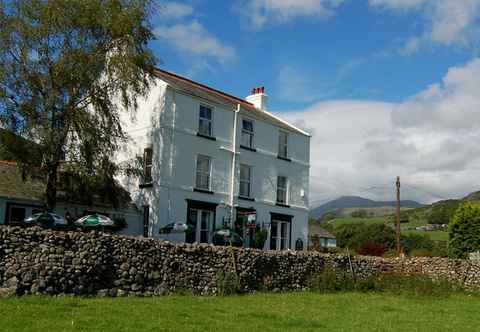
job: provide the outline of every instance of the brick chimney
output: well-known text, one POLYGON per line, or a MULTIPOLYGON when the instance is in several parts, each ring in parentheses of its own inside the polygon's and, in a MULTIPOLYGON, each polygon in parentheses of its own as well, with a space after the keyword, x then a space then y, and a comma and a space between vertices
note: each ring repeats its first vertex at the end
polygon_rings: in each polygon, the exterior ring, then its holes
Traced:
POLYGON ((267 105, 268 97, 265 93, 265 88, 263 87, 255 87, 257 88, 253 88, 250 95, 246 97, 246 100, 251 103, 258 109, 265 111, 267 110, 267 105))

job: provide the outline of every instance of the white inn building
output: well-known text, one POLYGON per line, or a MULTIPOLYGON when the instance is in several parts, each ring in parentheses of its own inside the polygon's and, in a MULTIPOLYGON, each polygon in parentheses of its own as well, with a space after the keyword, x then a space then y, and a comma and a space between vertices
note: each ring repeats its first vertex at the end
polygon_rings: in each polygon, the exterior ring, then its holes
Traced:
POLYGON ((268 233, 264 249, 280 250, 289 249, 305 249, 308 242, 309 153, 310 135, 267 111, 267 96, 263 88, 255 88, 246 99, 238 98, 172 73, 157 69, 157 81, 147 99, 140 101, 140 107, 134 116, 126 116, 122 120, 125 129, 131 139, 119 157, 120 161, 142 156, 144 163, 143 179, 133 177, 120 179, 122 184, 129 190, 135 203, 143 212, 144 236, 167 239, 177 242, 189 242, 212 243, 214 232, 226 226, 234 228, 244 239, 244 246, 254 246, 256 229, 265 229, 268 233), (164 227, 173 223, 184 223, 189 225, 189 231, 165 234, 164 227))

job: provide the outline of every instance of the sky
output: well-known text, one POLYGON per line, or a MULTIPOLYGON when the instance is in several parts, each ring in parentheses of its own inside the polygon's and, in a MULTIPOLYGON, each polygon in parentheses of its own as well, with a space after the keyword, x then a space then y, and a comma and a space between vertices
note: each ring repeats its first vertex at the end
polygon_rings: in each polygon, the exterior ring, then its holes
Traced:
POLYGON ((413 199, 427 203, 442 199, 461 197, 480 188, 480 0, 199 0, 169 1, 159 0, 152 21, 156 39, 150 44, 160 61, 159 66, 237 96, 245 97, 254 86, 265 86, 269 99, 268 110, 295 124, 311 133, 310 206, 314 206, 343 195, 358 195, 374 199, 392 200, 395 196, 394 186, 396 175, 402 178, 402 199, 413 199))

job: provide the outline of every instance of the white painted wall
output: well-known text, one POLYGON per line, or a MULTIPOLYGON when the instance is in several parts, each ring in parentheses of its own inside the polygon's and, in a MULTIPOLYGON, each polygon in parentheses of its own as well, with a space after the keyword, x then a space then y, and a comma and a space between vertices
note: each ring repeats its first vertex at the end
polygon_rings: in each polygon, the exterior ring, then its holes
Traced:
MULTIPOLYGON (((150 205, 150 216, 149 235, 160 239, 159 229, 170 222, 187 222, 187 199, 209 202, 218 204, 215 223, 218 227, 230 212, 231 168, 234 112, 236 105, 220 104, 191 95, 188 91, 178 91, 159 80, 157 85, 146 99, 141 101, 135 120, 126 116, 122 119, 124 128, 131 137, 131 141, 124 148, 117 158, 121 161, 132 158, 136 155, 143 155, 143 149, 152 143, 154 153, 153 182, 152 188, 139 189, 139 179, 121 177, 120 181, 131 193, 134 201, 138 207, 150 205), (213 162, 212 171, 212 187, 213 195, 194 192, 196 156, 199 154, 210 156, 213 162), (199 108, 202 103, 213 108, 213 134, 217 141, 197 137, 199 108)), ((270 223, 270 213, 279 213, 293 216, 291 244, 293 249, 297 238, 301 238, 306 248, 308 233, 309 154, 309 137, 293 130, 289 130, 289 154, 290 162, 278 159, 278 125, 260 118, 251 110, 241 109, 237 121, 237 156, 234 193, 238 195, 239 164, 244 163, 253 166, 252 192, 255 202, 235 199, 234 205, 247 208, 254 207, 257 211, 257 222, 270 223), (254 120, 256 153, 239 148, 241 135, 241 122, 242 116, 254 120), (288 176, 290 208, 275 206, 277 175, 288 176)), ((183 241, 182 237, 175 236, 175 241, 183 241)))

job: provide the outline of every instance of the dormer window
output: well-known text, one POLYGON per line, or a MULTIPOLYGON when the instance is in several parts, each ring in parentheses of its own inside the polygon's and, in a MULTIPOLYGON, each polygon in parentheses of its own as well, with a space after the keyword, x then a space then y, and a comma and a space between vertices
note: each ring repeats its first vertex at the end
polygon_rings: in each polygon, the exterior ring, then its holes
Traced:
POLYGON ((204 105, 200 105, 199 116, 199 118, 198 133, 203 136, 212 137, 213 135, 213 130, 212 132, 213 124, 213 109, 204 105))
POLYGON ((243 119, 242 122, 241 142, 241 146, 253 149, 254 141, 254 130, 253 121, 247 119, 243 119))

